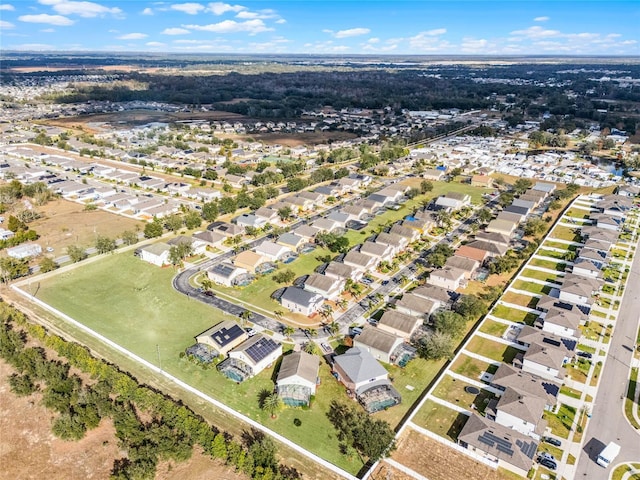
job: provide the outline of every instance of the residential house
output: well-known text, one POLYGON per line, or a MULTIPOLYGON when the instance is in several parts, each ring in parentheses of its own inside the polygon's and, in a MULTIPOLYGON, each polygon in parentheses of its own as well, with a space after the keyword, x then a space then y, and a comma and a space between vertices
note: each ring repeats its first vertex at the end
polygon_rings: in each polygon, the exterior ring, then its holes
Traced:
MULTIPOLYGON (((421 318, 408 314, 404 313, 396 309, 396 310, 386 310, 379 321, 377 328, 378 330, 383 330, 391 334, 404 340, 409 340, 418 327, 423 323, 421 318)), ((375 330, 376 328, 368 326, 364 329, 368 331, 371 329, 375 330)), ((419 299, 419 297, 414 297, 424 302, 429 302, 429 300, 419 299)), ((359 340, 359 335, 355 340, 359 340)))
POLYGON ((231 174, 225 174, 223 178, 231 187, 236 188, 240 188, 244 185, 248 183, 247 177, 231 174))
POLYGON ((516 207, 520 207, 525 208, 529 210, 529 212, 533 211, 537 205, 535 201, 526 200, 521 196, 512 201, 512 205, 516 207))
POLYGON ((394 254, 399 253, 407 248, 409 242, 408 238, 401 236, 398 234, 381 232, 376 236, 375 243, 387 245, 391 246, 394 250, 394 254))
POLYGON ((263 256, 250 250, 246 250, 241 252, 232 260, 233 264, 237 267, 245 270, 251 273, 255 273, 257 267, 267 261, 263 256))
POLYGON ((231 350, 235 348, 248 339, 247 333, 235 321, 229 320, 225 320, 207 330, 195 337, 197 343, 206 345, 213 349, 220 356, 224 356, 231 350))
POLYGON ((472 276, 475 271, 479 268, 480 264, 478 261, 470 258, 454 255, 449 257, 445 263, 445 267, 455 268, 464 271, 464 275, 465 279, 469 280, 472 276))
POLYGON ((481 240, 473 240, 464 246, 475 249, 479 250, 483 250, 488 253, 489 257, 493 258, 498 257, 503 255, 507 252, 508 248, 502 244, 481 240))
POLYGON ((602 240, 598 240, 590 238, 588 238, 584 243, 581 249, 581 253, 588 250, 592 250, 599 253, 599 254, 603 254, 607 255, 612 247, 612 242, 602 240))
POLYGON ((307 198, 302 197, 298 195, 293 195, 295 196, 288 197, 282 200, 290 204, 293 210, 303 212, 309 211, 314 209, 315 205, 314 201, 307 198))
POLYGON ((512 222, 519 223, 523 222, 526 218, 526 215, 519 214, 511 212, 508 212, 503 210, 497 215, 496 219, 503 220, 511 221, 512 222))
POLYGON ((431 272, 426 282, 430 284, 454 291, 461 287, 465 282, 465 271, 457 268, 445 267, 444 268, 436 269, 431 272))
POLYGON ((314 207, 321 206, 325 200, 326 196, 320 193, 316 192, 302 191, 297 194, 298 198, 299 197, 310 201, 314 207))
POLYGON ((492 188, 493 186, 493 178, 487 175, 473 175, 471 178, 471 185, 477 187, 492 188))
POLYGON ((228 353, 229 360, 234 360, 236 365, 240 362, 242 370, 252 376, 256 375, 273 363, 282 355, 282 344, 260 333, 258 333, 235 348, 228 353))
POLYGON ((338 279, 342 279, 346 280, 350 279, 355 282, 359 281, 362 277, 365 272, 361 269, 357 268, 341 263, 335 261, 331 261, 327 266, 324 272, 324 275, 330 277, 338 279))
POLYGON ((215 265, 207 270, 207 275, 209 279, 215 283, 230 287, 234 285, 234 280, 239 276, 247 273, 247 270, 236 266, 230 263, 223 262, 215 265))
POLYGON ((312 396, 316 395, 316 387, 319 382, 319 359, 316 355, 312 355, 302 351, 298 351, 284 356, 279 369, 276 381, 275 389, 285 405, 295 407, 308 406, 312 396))
POLYGON ((490 221, 486 228, 485 227, 486 232, 499 234, 507 236, 511 238, 515 232, 517 228, 517 223, 512 221, 501 219, 495 219, 490 221))
POLYGON ((455 299, 456 295, 445 288, 440 287, 434 285, 426 284, 416 288, 409 293, 427 299, 435 301, 440 303, 439 307, 440 306, 444 306, 449 304, 455 299))
POLYGON ((232 219, 232 222, 246 230, 246 227, 250 227, 258 229, 264 227, 267 222, 265 218, 252 214, 245 213, 232 219))
POLYGON ((7 240, 13 237, 14 237, 15 233, 13 231, 4 229, 5 228, 0 228, 0 240, 7 240))
POLYGON ((391 262, 394 257, 394 249, 389 245, 379 243, 370 241, 365 241, 360 247, 360 253, 374 257, 381 262, 391 262))
POLYGON ((369 213, 365 207, 361 206, 353 205, 342 207, 341 212, 344 214, 348 215, 348 219, 351 220, 359 221, 369 213))
POLYGON ((541 397, 533 395, 507 387, 498 400, 494 400, 489 403, 485 412, 488 418, 505 427, 510 428, 539 441, 545 430, 547 423, 542 417, 546 407, 546 400, 541 397))
POLYGON ((353 347, 343 354, 333 357, 333 371, 337 378, 346 388, 355 393, 361 405, 370 413, 393 406, 401 402, 401 398, 388 379, 388 371, 376 361, 372 354, 363 348, 353 347))
POLYGON ((504 392, 508 388, 536 397, 544 399, 545 405, 545 410, 554 410, 557 404, 561 386, 558 382, 552 380, 539 377, 530 373, 525 372, 505 363, 501 363, 491 379, 491 385, 496 388, 504 392))
POLYGON ((293 253, 291 252, 293 251, 289 248, 271 241, 265 240, 256 246, 254 249, 255 252, 271 261, 278 261, 283 258, 287 254, 293 253))
MULTIPOLYGON (((582 259, 583 260, 591 261, 595 266, 601 269, 607 266, 609 262, 609 256, 606 251, 598 250, 590 248, 584 248, 584 247, 579 250, 578 256, 578 260, 582 259)), ((576 260, 574 263, 578 262, 576 260)))
MULTIPOLYGON (((563 338, 580 338, 581 334, 579 328, 580 324, 584 324, 588 320, 588 316, 577 308, 564 308, 564 306, 550 306, 544 313, 540 315, 539 319, 542 323, 542 330, 563 338)), ((562 305, 561 302, 557 302, 558 299, 554 299, 556 305, 562 305)))
POLYGON ((596 226, 586 226, 581 229, 581 236, 586 240, 596 240, 610 243, 611 244, 615 244, 618 239, 618 232, 607 229, 602 229, 596 226))
POLYGON ((205 230, 205 231, 194 233, 193 237, 203 242, 207 245, 214 248, 220 248, 227 237, 219 233, 211 231, 205 230))
POLYGON ((446 173, 442 170, 429 168, 431 169, 425 169, 422 174, 422 177, 430 181, 438 181, 442 180, 446 173))
POLYGON ((595 214, 591 214, 590 219, 597 228, 615 231, 620 231, 624 222, 624 217, 613 216, 603 213, 599 213, 595 214))
POLYGON ((556 188, 556 185, 551 183, 540 182, 536 182, 536 183, 532 188, 532 190, 539 191, 546 193, 548 195, 554 192, 556 188))
POLYGON ((292 251, 296 251, 304 245, 307 241, 305 238, 294 233, 288 232, 279 236, 276 242, 277 244, 282 245, 292 250, 292 251))
MULTIPOLYGON (((372 355, 375 359, 390 364, 395 361, 394 353, 399 346, 404 342, 403 338, 387 331, 373 326, 367 325, 362 329, 362 333, 354 337, 353 346, 366 351, 372 355)), ((416 323, 416 318, 410 317, 413 322, 416 323)))
POLYGON ((632 185, 623 185, 618 187, 617 195, 629 198, 634 198, 640 194, 640 187, 632 185))
POLYGON ((244 234, 244 228, 237 225, 232 224, 223 222, 214 222, 214 224, 210 225, 207 229, 221 234, 227 237, 232 237, 244 234))
POLYGON ((278 211, 274 209, 264 206, 257 209, 254 213, 255 216, 264 219, 265 223, 274 223, 278 222, 279 218, 278 211))
POLYGON ((514 205, 510 205, 503 209, 503 212, 512 213, 520 216, 520 219, 518 223, 519 223, 525 220, 528 215, 529 215, 530 211, 528 208, 515 206, 514 205))
POLYGON ((591 260, 580 257, 575 260, 573 265, 572 272, 576 275, 593 278, 599 278, 602 272, 600 268, 591 260))
POLYGON ((307 242, 313 242, 315 237, 321 230, 318 229, 309 225, 301 225, 295 229, 291 232, 303 238, 307 242))
POLYGON ((395 223, 390 229, 388 233, 394 235, 398 235, 407 239, 409 243, 412 243, 420 238, 421 233, 426 233, 430 228, 425 222, 419 221, 410 221, 404 220, 402 225, 395 223))
POLYGON ((510 246, 511 240, 510 236, 499 233, 483 231, 480 231, 475 234, 475 239, 498 244, 508 248, 510 246))
POLYGON ((293 287, 287 287, 281 295, 280 300, 281 304, 286 308, 295 313, 299 313, 308 316, 310 316, 319 310, 324 300, 322 295, 305 290, 301 288, 293 287))
POLYGON ((326 218, 321 218, 314 221, 311 226, 321 231, 331 232, 337 228, 339 228, 339 224, 333 220, 326 218))
POLYGON ((407 293, 403 295, 401 299, 395 301, 396 312, 399 312, 426 320, 428 320, 430 316, 435 310, 441 306, 440 302, 431 299, 427 299, 411 293, 407 293))
POLYGON ((447 208, 451 210, 458 210, 462 208, 471 204, 471 199, 470 195, 466 194, 458 193, 454 192, 450 192, 445 195, 441 196, 436 200, 435 205, 442 208, 447 208))
POLYGON ((457 256, 470 259, 477 261, 481 266, 487 258, 489 258, 490 254, 488 251, 481 249, 471 247, 468 245, 462 245, 455 251, 454 256, 457 256))
POLYGON ((205 253, 207 244, 204 242, 193 237, 180 235, 167 241, 166 243, 171 246, 185 245, 189 245, 191 248, 191 255, 201 255, 205 253))
POLYGON ((562 284, 559 288, 559 300, 565 302, 573 303, 579 306, 590 306, 592 302, 592 297, 598 293, 603 284, 603 280, 587 276, 582 276, 574 274, 566 274, 562 284))
POLYGON ((517 431, 480 416, 472 412, 458 436, 458 444, 467 449, 487 459, 496 463, 498 467, 508 470, 525 479, 532 466, 538 447, 539 442, 533 438, 522 434, 517 431))
POLYGON ((347 253, 343 259, 343 264, 365 271, 369 271, 375 269, 379 262, 377 258, 352 250, 347 253))
POLYGON ((169 264, 169 253, 171 246, 163 242, 159 242, 141 247, 137 250, 141 259, 156 266, 163 266, 169 264))
POLYGON ((633 207, 633 201, 629 198, 618 195, 606 195, 601 200, 596 203, 596 208, 605 215, 614 217, 625 218, 633 207))
POLYGON ((346 224, 349 220, 350 219, 348 214, 340 212, 341 211, 334 211, 327 216, 326 219, 330 220, 336 223, 336 225, 340 228, 346 228, 346 224))
POLYGON ((306 278, 304 285, 304 289, 312 293, 315 293, 321 295, 325 298, 332 301, 336 300, 344 289, 345 283, 345 279, 339 278, 338 279, 317 273, 313 273, 306 278))
MULTIPOLYGON (((517 200, 518 200, 531 203, 531 208, 534 209, 537 207, 542 200, 538 195, 525 193, 525 194, 520 195, 517 200)), ((527 204, 525 204, 519 205, 514 202, 513 204, 517 206, 527 206, 527 204)))

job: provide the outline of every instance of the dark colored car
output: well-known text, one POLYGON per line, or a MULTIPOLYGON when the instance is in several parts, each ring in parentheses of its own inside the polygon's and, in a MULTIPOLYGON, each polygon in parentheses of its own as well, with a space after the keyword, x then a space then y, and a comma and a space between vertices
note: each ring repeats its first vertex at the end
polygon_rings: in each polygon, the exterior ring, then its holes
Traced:
POLYGON ((560 440, 550 437, 543 437, 543 441, 551 445, 558 447, 560 447, 562 443, 560 440))
POLYGON ((592 359, 593 354, 589 352, 579 351, 575 353, 578 356, 587 359, 592 359))

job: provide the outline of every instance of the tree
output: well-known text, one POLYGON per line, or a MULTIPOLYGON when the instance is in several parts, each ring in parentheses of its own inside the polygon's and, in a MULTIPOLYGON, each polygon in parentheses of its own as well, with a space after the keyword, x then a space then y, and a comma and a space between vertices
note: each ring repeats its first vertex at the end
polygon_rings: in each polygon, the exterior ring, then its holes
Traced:
POLYGON ((336 302, 337 306, 343 310, 344 311, 345 311, 349 303, 345 298, 339 298, 336 302))
POLYGON ((309 354, 318 356, 322 355, 322 353, 319 347, 316 343, 312 341, 308 341, 303 345, 302 350, 309 354))
POLYGON ((9 283, 9 281, 29 274, 29 268, 28 259, 16 259, 9 257, 0 257, 0 274, 4 283, 9 283))
POLYGON ((463 316, 467 320, 476 320, 487 313, 487 307, 484 302, 474 295, 461 295, 453 306, 454 311, 463 316))
POLYGON ((180 242, 176 245, 173 245, 169 250, 169 260, 172 265, 181 265, 184 259, 189 256, 193 253, 193 248, 191 244, 187 242, 180 242))
POLYGON ((278 412, 282 409, 283 405, 282 400, 278 394, 274 392, 264 398, 262 402, 261 409, 268 413, 272 418, 276 418, 278 412))
POLYGON ((290 178, 287 182, 287 190, 290 192, 296 192, 301 190, 307 186, 307 182, 301 178, 295 177, 294 178, 290 178))
POLYGON ((490 209, 486 208, 482 208, 478 213, 477 216, 478 220, 482 223, 487 223, 491 220, 492 216, 492 213, 490 209))
POLYGON ((272 277, 272 279, 278 283, 291 283, 296 276, 295 272, 290 269, 286 269, 275 273, 272 277))
POLYGON ((458 337, 464 332, 466 324, 465 318, 461 315, 452 311, 438 311, 433 316, 433 322, 437 332, 446 333, 454 337, 458 337))
POLYGON ((432 182, 427 180, 422 180, 420 184, 420 190, 422 194, 427 193, 432 191, 434 186, 432 182))
POLYGON ((39 264, 40 272, 45 273, 52 271, 58 268, 58 264, 50 257, 44 256, 46 257, 43 257, 39 264))
POLYGON ((279 208, 277 212, 279 217, 281 221, 285 221, 289 220, 292 216, 293 212, 291 208, 292 207, 286 206, 279 208))
POLYGON ((523 230, 526 236, 536 236, 544 232, 547 227, 546 223, 543 219, 538 217, 534 217, 529 219, 524 225, 523 230))
POLYGON ((413 187, 406 192, 406 196, 410 199, 412 199, 419 195, 421 192, 421 190, 417 188, 413 187))
POLYGON ((194 210, 189 210, 184 217, 184 223, 187 229, 195 229, 200 227, 202 223, 202 219, 201 214, 194 210))
POLYGON ((340 331, 340 325, 338 322, 334 321, 332 321, 328 326, 329 333, 333 336, 337 335, 340 331))
POLYGON ((184 225, 184 221, 181 215, 177 214, 173 214, 166 217, 164 222, 166 227, 168 231, 172 232, 176 232, 184 225))
POLYGON ((218 204, 215 200, 214 202, 209 202, 204 204, 202 210, 202 216, 206 221, 211 222, 215 221, 219 215, 219 209, 218 204))
POLYGON ((453 355, 454 343, 452 336, 450 334, 441 332, 434 332, 433 334, 422 337, 418 341, 418 355, 422 358, 429 360, 436 360, 442 358, 449 358, 453 355))
POLYGON ((328 304, 324 304, 320 310, 320 314, 325 320, 329 318, 332 318, 333 312, 333 308, 328 304))
POLYGON ((10 231, 15 233, 19 231, 23 231, 28 229, 27 225, 22 221, 16 217, 12 215, 10 215, 7 222, 7 227, 10 231))
POLYGON ((520 179, 516 180, 513 186, 513 191, 518 195, 522 194, 532 186, 532 182, 530 179, 522 178, 518 178, 520 179))
POLYGON ((513 202, 514 198, 514 194, 511 192, 502 192, 498 198, 498 202, 503 208, 509 206, 513 202))
POLYGON ((146 224, 144 230, 144 237, 148 239, 160 237, 163 233, 163 226, 159 219, 155 218, 153 221, 146 224))
POLYGON ((292 326, 286 325, 283 330, 283 334, 288 338, 292 338, 291 337, 295 332, 295 328, 292 327, 292 326))
POLYGON ((232 197, 224 197, 219 201, 218 205, 220 213, 225 214, 229 214, 233 213, 237 210, 238 206, 236 199, 232 197))
POLYGON ((95 243, 95 247, 98 253, 102 254, 111 252, 115 250, 117 246, 115 240, 108 237, 101 235, 97 235, 95 243))
POLYGON ((253 314, 250 310, 246 310, 246 309, 241 312, 240 316, 243 326, 247 322, 252 319, 253 314))
POLYGON ((128 230, 123 232, 121 237, 122 239, 122 243, 125 245, 130 246, 128 245, 133 245, 138 242, 138 235, 137 233, 133 231, 128 230))
POLYGON ((88 254, 84 248, 77 245, 69 245, 66 249, 67 254, 70 258, 73 263, 79 262, 87 258, 88 254))

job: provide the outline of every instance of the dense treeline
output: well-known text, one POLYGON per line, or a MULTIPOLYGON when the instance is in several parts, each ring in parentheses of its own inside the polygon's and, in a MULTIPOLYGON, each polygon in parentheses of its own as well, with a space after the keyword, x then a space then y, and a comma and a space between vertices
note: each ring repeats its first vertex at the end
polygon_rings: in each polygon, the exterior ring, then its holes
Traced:
POLYGON ((162 460, 184 461, 190 458, 194 445, 200 445, 206 454, 222 460, 256 480, 280 480, 300 478, 299 472, 278 464, 275 445, 271 439, 256 431, 246 432, 240 443, 229 435, 210 426, 207 422, 184 405, 146 386, 139 384, 134 378, 102 360, 94 358, 85 347, 50 334, 42 327, 28 323, 23 314, 5 303, 0 303, 0 356, 18 371, 9 378, 11 389, 17 395, 26 396, 40 390, 43 404, 57 414, 52 426, 54 435, 67 440, 81 439, 87 431, 98 426, 102 419, 108 418, 113 421, 120 447, 126 452, 125 456, 115 460, 110 478, 121 480, 154 479, 157 463, 162 460), (27 346, 28 339, 35 339, 42 345, 55 351, 62 360, 49 359, 43 346, 27 346), (91 379, 85 380, 69 370, 73 366, 91 379), (143 411, 146 420, 140 418, 143 411))

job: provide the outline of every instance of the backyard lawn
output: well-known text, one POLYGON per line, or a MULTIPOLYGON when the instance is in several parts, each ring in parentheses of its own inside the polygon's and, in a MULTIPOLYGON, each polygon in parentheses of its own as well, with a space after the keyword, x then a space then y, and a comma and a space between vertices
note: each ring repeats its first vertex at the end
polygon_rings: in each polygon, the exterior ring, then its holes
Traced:
POLYGON ((439 382, 433 392, 434 396, 440 398, 469 411, 473 409, 483 413, 488 402, 494 395, 486 390, 482 390, 477 394, 470 393, 465 390, 469 387, 473 387, 471 384, 458 380, 448 375, 444 375, 439 382))
POLYGON ((524 277, 552 283, 556 283, 560 284, 562 282, 562 278, 560 275, 554 274, 548 272, 526 268, 521 273, 521 277, 524 277))
POLYGON ((483 332, 493 336, 500 337, 504 334, 508 327, 508 325, 489 319, 485 319, 485 320, 480 327, 479 331, 483 332))
POLYGON ((571 251, 577 251, 578 246, 572 245, 568 245, 564 243, 560 242, 555 242, 551 240, 545 240, 542 245, 543 247, 556 248, 571 251))
POLYGON ((532 325, 535 320, 538 316, 538 314, 515 308, 511 308, 504 305, 499 304, 492 310, 491 315, 506 320, 514 322, 523 322, 527 324, 532 325))
POLYGON ((427 400, 422 407, 413 418, 413 422, 449 440, 456 442, 458 436, 468 417, 464 415, 431 400, 427 400))
POLYGON ((472 379, 479 380, 483 372, 487 372, 493 374, 497 370, 497 366, 463 354, 461 354, 449 368, 453 372, 465 376, 472 379))
POLYGON ((567 227, 563 225, 557 225, 552 231, 549 237, 552 241, 555 237, 557 239, 575 242, 581 242, 582 238, 580 234, 575 232, 576 228, 567 227))
POLYGON ((530 308, 535 308, 539 300, 538 298, 522 294, 515 293, 508 291, 502 296, 501 300, 506 303, 510 303, 530 308))
POLYGON ((478 336, 474 336, 467 345, 466 350, 483 356, 496 361, 511 364, 516 355, 520 350, 510 346, 484 338, 478 336))
POLYGON ((535 266, 561 272, 565 272, 566 264, 562 262, 556 262, 542 259, 535 257, 529 262, 529 266, 535 266))
POLYGON ((532 282, 528 282, 521 280, 517 280, 512 284, 512 288, 517 290, 521 290, 535 294, 540 295, 547 294, 551 291, 551 287, 537 283, 532 282))

